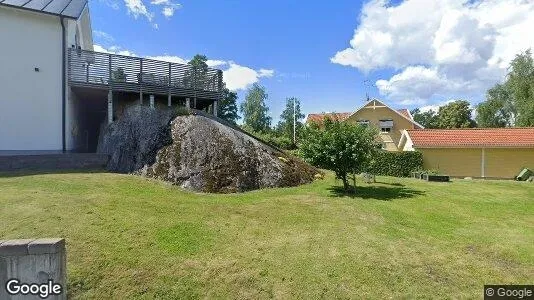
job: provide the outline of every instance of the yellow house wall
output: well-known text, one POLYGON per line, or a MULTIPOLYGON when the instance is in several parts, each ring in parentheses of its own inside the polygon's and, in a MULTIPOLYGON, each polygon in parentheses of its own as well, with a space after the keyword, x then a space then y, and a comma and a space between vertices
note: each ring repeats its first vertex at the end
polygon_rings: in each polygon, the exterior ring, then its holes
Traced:
POLYGON ((449 149, 443 148, 441 149, 416 149, 423 153, 423 165, 426 170, 437 170, 441 173, 446 175, 462 177, 481 177, 481 149, 465 149, 461 148, 457 149, 449 149))
POLYGON ((487 177, 494 177, 513 178, 518 175, 519 172, 522 168, 527 167, 534 171, 534 149, 513 149, 509 148, 503 149, 485 149, 486 166, 485 171, 487 177))
POLYGON ((386 107, 379 107, 373 108, 369 105, 363 108, 347 119, 347 121, 356 123, 361 120, 369 120, 371 126, 376 126, 380 131, 379 124, 379 120, 388 119, 393 120, 393 127, 390 133, 380 133, 381 138, 386 146, 386 150, 393 151, 398 151, 397 146, 400 140, 401 134, 401 130, 408 129, 414 129, 414 124, 390 109, 386 107))
MULTIPOLYGON (((439 149, 416 149, 423 153, 423 158, 424 168, 428 170, 439 170, 439 172, 447 175, 459 177, 483 177, 482 170, 482 149, 478 148, 443 148, 439 149)), ((493 178, 514 178, 524 166, 534 169, 534 149, 495 148, 491 149, 484 149, 485 164, 484 165, 484 177, 493 178)))

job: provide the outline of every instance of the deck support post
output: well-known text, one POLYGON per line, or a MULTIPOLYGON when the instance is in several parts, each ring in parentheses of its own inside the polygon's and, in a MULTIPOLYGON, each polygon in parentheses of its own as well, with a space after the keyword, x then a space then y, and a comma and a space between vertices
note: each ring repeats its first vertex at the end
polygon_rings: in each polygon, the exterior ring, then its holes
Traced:
POLYGON ((213 114, 216 118, 217 116, 217 109, 218 111, 217 102, 219 101, 215 100, 213 103, 213 114))
POLYGON ((154 106, 154 95, 150 95, 150 108, 152 108, 153 110, 154 106))
POLYGON ((186 103, 185 104, 186 108, 190 109, 191 108, 190 103, 190 98, 186 98, 186 103))
POLYGON ((109 90, 108 93, 108 124, 111 124, 113 121, 113 94, 112 90, 109 90))
POLYGON ((142 105, 143 105, 143 92, 141 91, 140 93, 139 104, 142 105))
POLYGON ((172 98, 170 92, 168 95, 168 107, 171 107, 172 105, 172 98))
POLYGON ((193 108, 196 109, 197 109, 197 101, 196 96, 193 101, 193 108))

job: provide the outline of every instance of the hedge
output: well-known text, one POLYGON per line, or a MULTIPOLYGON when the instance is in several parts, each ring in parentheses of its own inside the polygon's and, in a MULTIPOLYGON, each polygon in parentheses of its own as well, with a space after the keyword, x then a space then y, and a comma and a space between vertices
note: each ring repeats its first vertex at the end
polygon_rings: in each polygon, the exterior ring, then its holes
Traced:
POLYGON ((411 176, 411 172, 423 170, 423 157, 421 152, 413 151, 397 152, 379 151, 370 163, 369 172, 375 175, 403 177, 407 177, 411 176))

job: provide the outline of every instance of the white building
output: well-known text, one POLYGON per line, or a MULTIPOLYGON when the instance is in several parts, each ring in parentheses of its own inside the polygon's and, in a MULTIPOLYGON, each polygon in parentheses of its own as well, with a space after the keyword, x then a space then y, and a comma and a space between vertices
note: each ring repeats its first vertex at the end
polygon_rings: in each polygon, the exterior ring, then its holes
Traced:
POLYGON ((222 72, 213 68, 199 69, 191 66, 141 58, 94 52, 88 0, 0 0, 0 153, 49 152, 63 152, 68 151, 95 152, 101 125, 114 120, 125 106, 133 103, 154 106, 188 105, 192 108, 216 112, 222 89, 222 72))
POLYGON ((74 136, 67 130, 73 128, 73 103, 69 99, 69 87, 65 73, 67 61, 67 48, 76 48, 93 51, 92 33, 87 0, 0 0, 0 146, 0 150, 48 150, 57 151, 74 149, 74 136))

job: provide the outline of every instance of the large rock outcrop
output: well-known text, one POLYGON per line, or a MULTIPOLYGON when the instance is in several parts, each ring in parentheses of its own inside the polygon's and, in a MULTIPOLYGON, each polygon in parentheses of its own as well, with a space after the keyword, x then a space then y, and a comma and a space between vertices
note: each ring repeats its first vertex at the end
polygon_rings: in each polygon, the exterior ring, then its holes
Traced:
POLYGON ((106 127, 102 131, 97 152, 110 154, 109 170, 126 173, 134 173, 167 181, 195 191, 212 192, 236 192, 262 188, 294 186, 311 182, 318 171, 302 161, 286 154, 211 116, 198 113, 178 115, 172 110, 156 110, 139 106, 134 106, 127 109, 121 119, 106 127))

